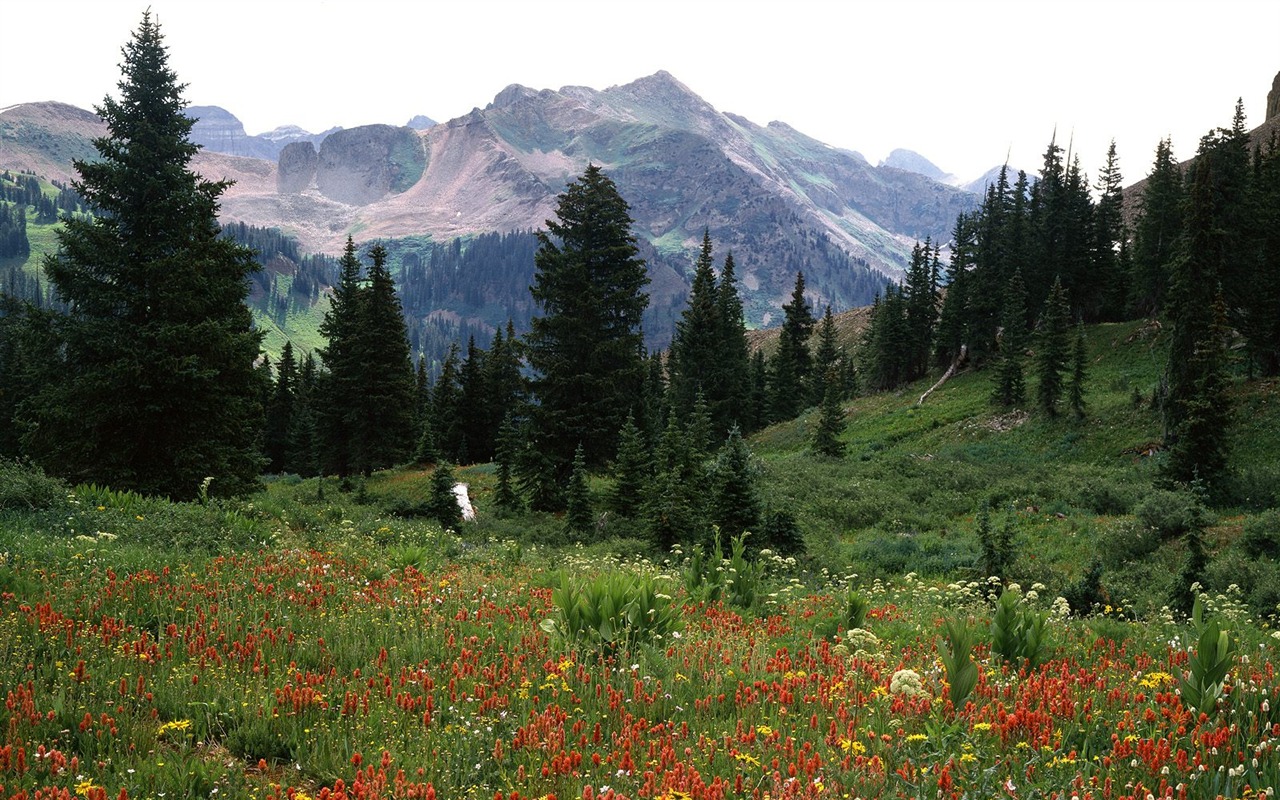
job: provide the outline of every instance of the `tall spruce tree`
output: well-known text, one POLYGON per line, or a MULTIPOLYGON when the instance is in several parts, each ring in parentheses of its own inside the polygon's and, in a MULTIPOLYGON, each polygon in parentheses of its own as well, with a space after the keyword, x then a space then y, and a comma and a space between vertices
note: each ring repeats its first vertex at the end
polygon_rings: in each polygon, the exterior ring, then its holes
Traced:
POLYGON ((803 272, 798 272, 790 300, 782 306, 784 317, 780 332, 778 349, 773 358, 771 374, 770 399, 771 417, 773 421, 781 421, 793 418, 808 405, 809 395, 807 389, 811 366, 811 359, 808 342, 815 325, 815 320, 805 294, 805 284, 803 272))
POLYGON ((747 407, 750 388, 750 357, 742 302, 737 286, 736 265, 731 251, 724 258, 717 293, 718 315, 720 326, 718 334, 720 353, 712 412, 716 430, 726 432, 736 425, 743 428, 746 424, 747 407))
POLYGON ((1217 224, 1216 160, 1212 157, 1213 137, 1206 136, 1195 164, 1186 215, 1186 226, 1178 255, 1174 258, 1166 310, 1172 329, 1166 372, 1167 393, 1163 400, 1165 442, 1169 449, 1164 472, 1171 481, 1186 484, 1201 480, 1213 497, 1220 497, 1225 469, 1230 411, 1225 372, 1224 317, 1220 293, 1215 296, 1219 280, 1219 261, 1226 248, 1221 239, 1230 233, 1217 224))
POLYGON ((194 498, 206 476, 214 478, 208 491, 229 496, 255 490, 260 469, 261 379, 253 367, 261 346, 246 304, 247 276, 257 268, 252 251, 219 234, 218 199, 229 184, 204 180, 189 167, 199 147, 188 139, 194 122, 183 113, 186 104, 158 24, 147 11, 123 51, 119 101, 108 96, 96 110, 106 125, 106 135, 94 141, 96 158, 73 162, 81 178, 72 185, 94 211, 94 217, 67 217, 58 233, 58 251, 44 262, 44 270, 67 310, 51 324, 57 346, 46 354, 44 383, 18 414, 30 424, 26 447, 47 470, 75 481, 94 481, 118 488, 181 499, 194 498))
POLYGON ((1143 190, 1135 223, 1130 284, 1130 311, 1139 315, 1153 315, 1162 311, 1169 285, 1171 268, 1183 226, 1184 188, 1181 170, 1173 155, 1170 139, 1162 139, 1157 147, 1154 163, 1143 190))
POLYGON ((762 506, 750 452, 745 443, 738 428, 734 427, 730 431, 712 466, 710 481, 712 492, 709 507, 711 522, 718 527, 720 536, 724 539, 730 539, 748 532, 758 532, 761 521, 762 506))
POLYGON ((713 266, 712 242, 708 231, 704 231, 702 246, 696 263, 687 305, 676 324, 669 358, 670 388, 673 411, 682 417, 691 413, 697 396, 712 391, 717 377, 721 324, 716 282, 713 266))
POLYGON ((288 461, 288 452, 289 433, 293 423, 297 388, 297 365, 293 355, 292 342, 285 341, 277 366, 274 387, 267 403, 264 437, 264 453, 267 461, 266 468, 268 472, 279 473, 285 471, 288 461))
POLYGON ((1123 216, 1123 181, 1114 139, 1107 150, 1106 160, 1096 186, 1099 196, 1094 215, 1094 269, 1103 287, 1099 317, 1109 322, 1123 319, 1129 304, 1128 272, 1124 268, 1121 259, 1121 248, 1128 237, 1123 216))
POLYGON ((320 435, 320 465, 323 473, 346 476, 359 469, 353 460, 357 431, 360 388, 358 382, 360 365, 358 344, 362 270, 353 239, 349 235, 339 265, 339 277, 331 295, 330 305, 318 330, 327 342, 319 351, 320 361, 324 369, 319 378, 315 409, 320 435))
POLYGON ((822 321, 818 324, 817 335, 818 343, 814 353, 814 374, 822 379, 813 382, 814 391, 810 401, 813 406, 821 404, 828 388, 828 374, 837 364, 842 354, 837 340, 835 324, 830 305, 826 305, 822 321))
POLYGON ((360 265, 353 242, 349 237, 341 264, 340 280, 320 330, 329 339, 321 354, 326 371, 322 385, 320 418, 324 431, 324 458, 326 471, 341 475, 364 474, 408 460, 416 440, 415 429, 416 378, 411 363, 406 328, 395 285, 386 266, 387 252, 380 244, 373 247, 367 281, 360 280, 360 265))
POLYGON ((1022 404, 1025 400, 1025 352, 1028 340, 1025 322, 1026 293, 1020 269, 1015 269, 1005 293, 1003 327, 999 345, 1000 349, 999 356, 995 369, 995 386, 992 399, 995 404, 1007 408, 1022 404))
POLYGON ((847 426, 842 405, 837 369, 833 366, 829 370, 825 383, 826 389, 819 411, 819 416, 812 443, 814 451, 832 458, 842 458, 845 451, 845 444, 840 438, 847 426))
POLYGON ((1064 390, 1064 374, 1067 370, 1070 348, 1069 338, 1070 314, 1066 291, 1060 280, 1055 280, 1045 303, 1036 339, 1035 370, 1038 381, 1036 393, 1037 407, 1051 416, 1057 415, 1064 390))
POLYGON ((1260 264, 1256 274, 1256 286, 1248 311, 1252 322, 1247 327, 1249 350, 1254 365, 1264 376, 1280 375, 1280 133, 1273 131, 1271 138, 1257 153, 1253 190, 1255 206, 1258 214, 1256 230, 1260 233, 1260 264))
POLYGON ((641 319, 649 299, 643 288, 650 282, 631 230, 630 210, 613 183, 598 166, 592 165, 558 197, 557 220, 547 220, 547 230, 538 233, 539 248, 535 256, 536 271, 531 293, 541 312, 533 318, 526 342, 537 404, 533 409, 535 448, 545 456, 546 480, 563 485, 570 472, 574 449, 581 442, 587 467, 602 467, 616 452, 617 436, 644 383, 644 355, 641 319))

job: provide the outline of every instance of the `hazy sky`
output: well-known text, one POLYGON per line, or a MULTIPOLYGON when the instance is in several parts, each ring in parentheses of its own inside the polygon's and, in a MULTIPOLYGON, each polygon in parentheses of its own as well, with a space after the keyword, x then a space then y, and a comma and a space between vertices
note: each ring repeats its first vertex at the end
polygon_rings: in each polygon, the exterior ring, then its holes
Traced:
POLYGON ((158 19, 189 103, 226 107, 254 134, 291 123, 313 131, 373 123, 403 124, 418 113, 444 121, 483 106, 511 82, 539 89, 581 84, 602 90, 665 69, 717 108, 763 124, 776 119, 831 145, 856 150, 876 164, 897 146, 917 151, 944 169, 969 179, 1005 159, 1033 173, 1055 128, 1060 145, 1072 142, 1087 173, 1094 177, 1114 137, 1126 182, 1145 176, 1159 138, 1171 136, 1177 156, 1186 159, 1209 128, 1229 125, 1236 98, 1243 98, 1250 128, 1261 123, 1272 79, 1280 69, 1280 0, 1078 0, 1009 2, 952 0, 846 0, 575 2, 568 0, 253 0, 83 0, 3 0, 0 44, 0 106, 54 99, 89 109, 117 90, 121 49, 148 5, 158 19))

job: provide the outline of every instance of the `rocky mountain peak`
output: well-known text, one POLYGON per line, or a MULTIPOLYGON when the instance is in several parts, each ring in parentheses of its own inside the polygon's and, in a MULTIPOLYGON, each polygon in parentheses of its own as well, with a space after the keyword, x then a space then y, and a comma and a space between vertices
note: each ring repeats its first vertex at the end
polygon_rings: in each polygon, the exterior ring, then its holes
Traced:
POLYGON ((512 83, 499 92, 486 109, 500 109, 509 107, 523 100, 538 97, 538 92, 522 85, 512 83))

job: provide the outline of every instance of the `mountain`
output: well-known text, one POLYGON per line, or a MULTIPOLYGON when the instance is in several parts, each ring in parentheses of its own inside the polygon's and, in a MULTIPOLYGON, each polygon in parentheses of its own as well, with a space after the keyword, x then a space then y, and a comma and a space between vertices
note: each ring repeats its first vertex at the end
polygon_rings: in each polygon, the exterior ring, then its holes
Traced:
POLYGON ((217 106, 189 106, 185 112, 188 117, 196 120, 189 139, 209 151, 231 155, 276 161, 285 146, 296 141, 308 141, 318 145, 326 137, 341 128, 333 128, 318 134, 312 134, 295 125, 282 126, 263 134, 250 136, 246 132, 240 120, 227 110, 217 106))
POLYGON ((945 172, 923 156, 913 151, 899 148, 892 151, 888 157, 881 162, 879 166, 904 170, 922 175, 936 181, 950 185, 958 185, 961 181, 955 176, 945 172))
MULTIPOLYGON (((207 177, 235 181, 221 199, 222 220, 283 231, 296 238, 302 252, 339 253, 348 234, 358 239, 446 241, 462 237, 536 230, 554 215, 557 195, 591 163, 600 164, 629 202, 642 252, 650 264, 651 313, 645 324, 654 344, 665 342, 683 305, 694 256, 705 228, 715 241, 717 260, 733 251, 750 324, 764 327, 774 321, 801 269, 816 309, 830 303, 836 311, 865 304, 907 265, 912 244, 928 236, 944 243, 958 213, 976 207, 977 197, 913 172, 870 165, 859 153, 828 146, 778 121, 763 126, 717 110, 665 71, 626 84, 599 90, 579 86, 537 90, 513 84, 484 108, 430 127, 374 125, 313 135, 292 127, 249 137, 235 116, 216 106, 189 110, 199 120, 193 138, 205 145, 192 164, 207 177)), ((72 178, 70 160, 94 155, 88 140, 104 131, 92 114, 58 104, 34 104, 0 111, 0 168, 26 168, 56 179, 72 178)), ((415 308, 414 313, 433 319, 436 311, 489 328, 513 312, 492 302, 511 287, 466 291, 445 308, 415 308)), ((524 292, 533 268, 501 269, 502 279, 524 292)), ((407 277, 419 263, 393 264, 407 277)))
POLYGON ((264 195, 233 187, 224 198, 224 215, 260 226, 278 226, 297 235, 305 248, 336 253, 348 232, 357 229, 363 237, 392 237, 427 234, 438 240, 486 232, 537 229, 553 214, 556 195, 590 163, 601 164, 629 201, 639 237, 670 262, 681 282, 704 229, 709 229, 718 252, 734 251, 746 293, 759 300, 756 321, 783 302, 798 270, 805 269, 816 300, 846 307, 867 302, 884 278, 900 276, 914 242, 927 236, 943 241, 958 212, 974 207, 973 196, 906 171, 872 167, 856 154, 827 146, 777 121, 762 127, 735 115, 718 112, 668 73, 660 73, 601 91, 581 86, 539 91, 514 84, 501 91, 487 107, 419 132, 420 150, 389 126, 367 126, 332 135, 315 148, 299 142, 283 150, 277 167, 278 192, 264 195))

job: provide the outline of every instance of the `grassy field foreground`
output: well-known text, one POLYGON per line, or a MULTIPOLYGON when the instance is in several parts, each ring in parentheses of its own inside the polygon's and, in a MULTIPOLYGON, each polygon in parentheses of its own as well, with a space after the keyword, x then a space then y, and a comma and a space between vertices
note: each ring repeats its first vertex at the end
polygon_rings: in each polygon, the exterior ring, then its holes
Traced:
POLYGON ((1280 635, 1255 621, 1232 595, 1210 597, 1203 624, 1223 627, 1231 652, 1219 699, 1194 710, 1179 693, 1211 650, 1191 623, 1158 616, 1131 622, 1123 609, 1105 608, 1087 620, 1068 618, 1041 587, 1024 587, 1014 617, 995 626, 1030 640, 1038 618, 1043 645, 1001 656, 992 638, 994 583, 903 580, 864 582, 852 596, 845 580, 801 586, 781 558, 739 575, 712 601, 684 563, 621 562, 597 548, 544 549, 511 541, 468 542, 432 527, 314 498, 315 484, 303 484, 236 511, 200 506, 167 511, 111 493, 86 494, 70 516, 99 528, 63 537, 21 536, 8 515, 0 529, 0 688, 5 694, 0 796, 7 798, 399 798, 1054 797, 1255 797, 1280 785, 1280 683, 1274 671, 1280 635), (209 556, 130 543, 157 512, 167 528, 214 526, 269 541, 209 556), (632 575, 654 593, 625 595, 609 637, 598 624, 572 625, 563 603, 566 587, 579 593, 578 612, 607 601, 609 576, 632 575), (972 692, 954 703, 955 648, 944 621, 966 628, 974 638, 972 692), (730 603, 750 587, 767 599, 747 614, 730 603))

